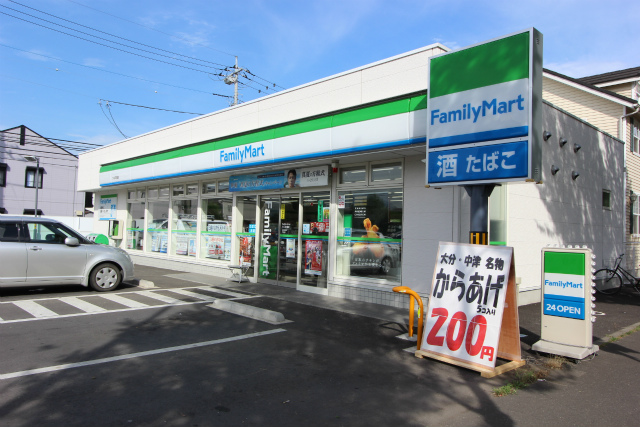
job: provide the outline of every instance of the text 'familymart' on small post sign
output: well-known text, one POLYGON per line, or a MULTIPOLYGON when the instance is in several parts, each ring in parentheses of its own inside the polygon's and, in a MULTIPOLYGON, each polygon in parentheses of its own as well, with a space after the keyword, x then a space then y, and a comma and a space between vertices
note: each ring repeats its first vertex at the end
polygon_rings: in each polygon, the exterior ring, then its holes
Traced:
POLYGON ((548 315, 585 320, 585 254, 577 252, 544 252, 543 303, 543 314, 548 315))
POLYGON ((541 155, 540 150, 542 94, 542 35, 534 28, 484 43, 430 58, 427 121, 427 185, 496 183, 510 181, 541 181, 540 169, 541 155))

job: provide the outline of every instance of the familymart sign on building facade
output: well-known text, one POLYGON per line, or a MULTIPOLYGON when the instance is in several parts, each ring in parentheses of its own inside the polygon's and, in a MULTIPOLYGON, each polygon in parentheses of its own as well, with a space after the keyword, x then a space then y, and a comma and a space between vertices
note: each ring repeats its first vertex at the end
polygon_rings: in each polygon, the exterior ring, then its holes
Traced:
POLYGON ((491 183, 520 180, 541 181, 541 150, 540 145, 541 125, 542 36, 535 28, 481 44, 430 58, 429 92, 427 110, 427 185, 491 183))

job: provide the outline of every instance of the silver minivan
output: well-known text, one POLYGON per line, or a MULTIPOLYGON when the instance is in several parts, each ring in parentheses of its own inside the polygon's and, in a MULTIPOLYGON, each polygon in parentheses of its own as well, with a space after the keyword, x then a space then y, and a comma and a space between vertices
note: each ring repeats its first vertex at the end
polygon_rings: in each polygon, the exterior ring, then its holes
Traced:
POLYGON ((72 229, 55 220, 38 217, 0 215, 0 287, 33 286, 75 284, 89 286, 97 291, 102 292, 114 290, 123 282, 133 278, 134 270, 133 263, 128 253, 120 248, 93 243, 72 229))

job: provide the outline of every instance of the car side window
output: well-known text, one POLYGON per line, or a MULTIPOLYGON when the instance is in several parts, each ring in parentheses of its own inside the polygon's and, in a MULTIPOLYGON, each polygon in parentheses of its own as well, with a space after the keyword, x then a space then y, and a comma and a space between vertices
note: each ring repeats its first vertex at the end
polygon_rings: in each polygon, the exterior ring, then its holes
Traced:
POLYGON ((64 244, 66 237, 73 237, 68 233, 54 224, 36 223, 27 223, 27 226, 31 242, 38 243, 60 244, 64 244))
POLYGON ((0 242, 16 242, 20 241, 20 224, 15 222, 4 222, 0 224, 0 242))

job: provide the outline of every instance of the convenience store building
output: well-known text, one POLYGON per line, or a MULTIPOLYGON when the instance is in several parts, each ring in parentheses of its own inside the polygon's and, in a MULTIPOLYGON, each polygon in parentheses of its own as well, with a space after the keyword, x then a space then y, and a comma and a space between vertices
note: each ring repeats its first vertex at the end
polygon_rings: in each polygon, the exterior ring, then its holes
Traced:
MULTIPOLYGON (((247 275, 252 282, 290 287, 303 291, 403 307, 409 299, 392 292, 393 286, 404 285, 428 296, 439 242, 468 242, 470 208, 467 193, 459 186, 425 188, 425 172, 428 76, 429 57, 449 51, 441 43, 429 46, 103 147, 80 155, 78 191, 96 192, 95 232, 108 234, 109 219, 120 221, 120 233, 113 243, 129 251, 138 264, 230 277, 230 264, 250 263, 247 275)), ((588 245, 598 257, 609 258, 622 250, 624 229, 623 186, 624 146, 622 142, 546 102, 543 106, 543 129, 549 133, 542 150, 542 181, 510 183, 494 188, 490 201, 490 242, 513 247, 521 304, 540 299, 540 249, 549 244, 588 245)))

